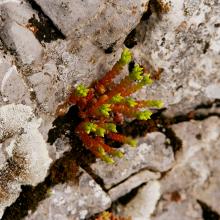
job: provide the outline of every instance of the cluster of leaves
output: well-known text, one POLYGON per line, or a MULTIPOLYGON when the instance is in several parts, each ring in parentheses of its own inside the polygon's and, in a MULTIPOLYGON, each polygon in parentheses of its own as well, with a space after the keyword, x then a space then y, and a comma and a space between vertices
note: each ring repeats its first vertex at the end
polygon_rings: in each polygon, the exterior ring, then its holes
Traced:
POLYGON ((114 78, 121 73, 124 67, 132 61, 132 54, 126 47, 122 53, 120 58, 110 71, 105 74, 105 76, 98 81, 94 83, 88 88, 83 85, 78 85, 65 102, 57 108, 57 114, 61 115, 65 114, 71 105, 77 105, 79 110, 79 116, 82 120, 77 127, 75 131, 82 141, 86 148, 87 148, 97 157, 108 163, 114 163, 114 157, 122 158, 123 152, 106 144, 106 138, 117 142, 129 144, 130 146, 135 147, 137 143, 136 140, 118 133, 117 130, 117 125, 123 123, 124 119, 131 119, 146 120, 150 119, 152 113, 148 108, 161 108, 164 104, 159 100, 136 100, 129 96, 144 86, 152 84, 152 80, 149 73, 144 68, 138 64, 133 64, 132 68, 129 68, 129 74, 122 79, 119 83, 114 83, 114 78))
POLYGON ((116 216, 109 212, 106 211, 102 213, 94 220, 132 220, 130 217, 128 218, 116 216))

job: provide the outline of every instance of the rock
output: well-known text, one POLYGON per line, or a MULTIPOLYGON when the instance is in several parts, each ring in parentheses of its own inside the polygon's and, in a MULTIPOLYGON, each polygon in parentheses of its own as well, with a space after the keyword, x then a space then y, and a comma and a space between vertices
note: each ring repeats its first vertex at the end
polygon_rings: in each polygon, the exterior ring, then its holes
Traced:
POLYGON ((79 178, 79 183, 75 184, 71 183, 60 184, 51 189, 51 193, 50 197, 41 202, 36 211, 25 218, 27 220, 55 220, 53 219, 62 220, 69 220, 67 219, 81 220, 94 214, 105 210, 110 207, 111 201, 109 197, 93 179, 87 174, 83 173, 79 178))
POLYGON ((41 112, 49 113, 50 115, 54 115, 56 111, 56 109, 60 101, 63 94, 63 83, 59 80, 58 79, 58 75, 57 68, 54 62, 50 61, 51 62, 47 62, 43 67, 43 69, 41 72, 35 73, 30 76, 27 77, 30 86, 34 92, 36 97, 35 97, 38 103, 41 112))
POLYGON ((154 12, 147 21, 142 21, 137 30, 136 36, 142 35, 138 40, 138 44, 134 49, 139 61, 144 65, 151 65, 156 69, 163 68, 164 70, 161 75, 160 80, 147 89, 139 93, 139 97, 146 97, 154 99, 162 99, 169 108, 166 112, 170 117, 176 114, 182 114, 193 109, 196 106, 218 97, 215 92, 219 91, 216 86, 219 84, 219 73, 220 65, 219 61, 220 55, 219 56, 220 47, 219 40, 220 34, 218 25, 219 21, 219 15, 220 11, 218 2, 214 1, 180 1, 170 0, 171 7, 168 13, 159 16, 154 12))
POLYGON ((13 103, 31 104, 31 101, 29 95, 28 87, 26 86, 24 81, 21 75, 18 71, 15 65, 11 65, 10 61, 6 60, 0 53, 0 61, 1 59, 0 66, 0 94, 1 92, 0 99, 0 103, 4 104, 13 103))
POLYGON ((218 204, 220 192, 218 187, 220 180, 218 175, 219 171, 219 165, 220 157, 219 159, 220 129, 220 119, 217 117, 211 117, 203 121, 197 121, 185 122, 173 125, 173 128, 179 138, 181 138, 183 142, 182 151, 177 156, 176 164, 173 168, 161 181, 161 189, 162 193, 167 193, 183 191, 194 201, 199 200, 210 206, 213 210, 220 214, 220 210, 218 204))
POLYGON ((165 220, 169 219, 170 220, 175 220, 179 219, 184 220, 201 220, 203 219, 202 212, 200 205, 194 200, 192 200, 189 198, 188 198, 184 200, 180 202, 181 201, 172 201, 162 200, 158 203, 156 212, 155 212, 153 218, 152 216, 151 220, 165 220))
POLYGON ((38 17, 36 13, 27 3, 18 1, 19 2, 7 2, 0 5, 1 18, 0 23, 0 36, 6 46, 10 49, 16 52, 21 60, 25 64, 30 64, 35 61, 40 61, 43 54, 43 50, 41 45, 35 37, 32 31, 30 31, 27 27, 29 20, 32 16, 38 17))
POLYGON ((144 138, 140 139, 139 143, 137 148, 133 149, 129 146, 125 146, 122 148, 125 152, 124 158, 116 160, 116 163, 110 166, 101 160, 97 162, 91 166, 94 172, 102 178, 105 184, 105 187, 108 189, 115 185, 119 183, 130 176, 130 175, 135 173, 142 169, 147 169, 151 170, 158 172, 163 172, 169 170, 172 166, 174 161, 174 157, 173 152, 171 147, 165 147, 165 137, 162 133, 154 132, 155 133, 150 133, 144 138))
POLYGON ((74 2, 67 0, 63 1, 59 0, 54 1, 50 0, 46 2, 42 0, 35 0, 37 4, 41 5, 40 6, 43 10, 58 27, 65 35, 69 36, 74 33, 75 29, 79 26, 84 26, 88 21, 89 23, 91 19, 92 21, 96 15, 100 13, 104 6, 104 1, 96 0, 90 0, 83 2, 79 0, 74 1, 74 2))
POLYGON ((3 154, 5 159, 1 160, 2 163, 0 173, 0 195, 1 199, 0 210, 0 216, 2 216, 4 209, 15 201, 21 191, 20 186, 25 184, 34 185, 44 180, 51 161, 48 155, 47 146, 42 136, 38 130, 41 121, 35 117, 31 108, 24 105, 17 105, 11 104, 0 107, 0 129, 1 155, 3 154))
POLYGON ((220 99, 220 84, 212 84, 208 86, 207 85, 205 92, 207 97, 213 99, 220 99))
POLYGON ((139 189, 138 193, 137 194, 122 210, 123 216, 129 216, 134 220, 150 220, 151 215, 154 211, 161 194, 160 193, 160 183, 157 181, 150 181, 148 184, 139 189))
POLYGON ((105 0, 99 1, 87 1, 83 2, 78 0, 73 3, 68 0, 62 1, 60 0, 52 1, 35 0, 40 6, 44 11, 58 27, 68 38, 72 38, 78 41, 82 41, 82 39, 90 38, 95 44, 101 48, 106 49, 111 48, 122 43, 127 35, 138 23, 143 12, 147 10, 148 0, 136 1, 103 1, 105 0))
POLYGON ((160 178, 160 173, 156 173, 148 171, 149 170, 143 170, 145 171, 141 171, 137 174, 133 176, 132 176, 120 184, 112 188, 108 191, 108 193, 112 201, 114 201, 123 196, 127 194, 133 189, 139 186, 144 183, 148 182, 151 180, 157 179, 160 178))
POLYGON ((0 20, 4 25, 4 21, 8 20, 15 21, 19 24, 24 26, 28 24, 29 20, 32 16, 35 16, 38 20, 38 16, 36 11, 32 9, 32 8, 26 1, 16 0, 3 0, 2 2, 1 0, 0 8, 1 20, 0 20))
POLYGON ((4 42, 7 46, 9 48, 16 51, 20 58, 24 64, 30 64, 35 61, 39 61, 41 59, 43 52, 41 45, 35 37, 33 33, 26 28, 20 25, 13 21, 6 24, 1 32, 1 38, 4 39, 4 42))

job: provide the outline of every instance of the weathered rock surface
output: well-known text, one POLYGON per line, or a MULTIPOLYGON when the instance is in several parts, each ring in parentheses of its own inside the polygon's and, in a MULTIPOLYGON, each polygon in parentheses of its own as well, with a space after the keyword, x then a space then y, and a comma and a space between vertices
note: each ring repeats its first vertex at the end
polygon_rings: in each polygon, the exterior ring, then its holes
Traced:
POLYGON ((36 185, 38 183, 44 180, 51 161, 48 155, 47 146, 42 136, 38 130, 41 121, 35 117, 30 107, 23 105, 17 105, 11 104, 0 107, 0 143, 1 153, 0 186, 0 216, 2 216, 5 207, 10 205, 18 196, 21 190, 19 186, 26 184, 36 185))
POLYGON ((160 197, 160 183, 157 181, 150 181, 148 184, 139 189, 139 190, 135 198, 128 203, 122 210, 121 212, 126 216, 130 216, 134 220, 149 220, 151 215, 154 211, 157 203, 160 197))
POLYGON ((130 175, 135 173, 142 169, 147 169, 152 170, 156 172, 164 172, 168 170, 172 167, 174 160, 174 155, 171 147, 166 147, 165 144, 166 139, 163 134, 158 132, 154 132, 147 135, 146 137, 139 140, 138 148, 133 149, 128 146, 121 147, 125 152, 124 158, 118 159, 114 165, 110 166, 102 161, 100 161, 92 165, 92 168, 96 174, 100 176, 103 180, 107 189, 129 177, 130 175))
POLYGON ((61 184, 54 187, 49 198, 44 200, 39 206, 36 212, 27 217, 26 219, 31 220, 37 220, 35 219, 44 220, 67 220, 71 219, 78 220, 84 219, 89 216, 95 213, 100 212, 110 207, 111 203, 110 197, 106 194, 96 182, 87 174, 83 173, 79 178, 79 183, 75 184, 71 183, 61 184))
POLYGON ((73 38, 74 40, 81 41, 84 39, 89 37, 93 43, 94 43, 99 47, 105 49, 121 44, 127 35, 138 23, 143 12, 147 10, 148 0, 134 1, 119 1, 91 0, 83 2, 79 0, 73 2, 68 0, 63 1, 59 0, 53 1, 51 0, 46 2, 42 0, 35 0, 41 7, 44 11, 65 35, 69 38, 73 38))
MULTIPOLYGON (((2 189, 0 206, 2 211, 18 197, 21 184, 35 184, 44 179, 50 160, 45 151, 36 151, 35 144, 47 147, 42 138, 46 140, 54 119, 56 106, 64 100, 73 87, 80 83, 87 85, 104 74, 119 58, 123 42, 129 33, 135 28, 130 37, 136 46, 131 45, 135 60, 146 66, 150 65, 155 69, 164 68, 159 81, 135 95, 141 99, 163 99, 167 108, 165 114, 171 116, 187 113, 205 102, 220 98, 219 86, 220 54, 220 27, 219 23, 220 3, 215 0, 190 0, 170 1, 171 7, 169 13, 163 14, 151 7, 151 11, 141 18, 148 6, 148 0, 135 1, 125 0, 78 1, 60 0, 52 1, 34 0, 40 8, 35 7, 33 1, 3 0, 0 5, 0 105, 7 109, 10 103, 23 104, 32 107, 35 113, 43 119, 41 126, 35 117, 28 122, 29 110, 20 111, 21 106, 13 108, 13 117, 4 124, 0 133, 9 126, 13 131, 13 137, 1 143, 0 156, 0 168, 5 169, 10 166, 8 153, 3 148, 8 145, 8 151, 13 156, 11 149, 20 149, 19 155, 25 152, 28 160, 39 161, 48 159, 47 163, 35 166, 30 162, 23 172, 16 174, 17 182, 9 181, 7 187, 2 189), (56 40, 43 24, 45 20, 51 20, 50 26, 55 26, 67 37, 56 40), (15 130, 18 118, 24 122, 19 131, 15 130), (44 40, 48 35, 52 37, 46 41, 39 38, 39 31, 44 40), (29 23, 32 17, 36 23, 29 23), (29 130, 23 135, 23 130, 29 130), (29 140, 35 143, 29 145, 29 140), (34 169, 43 166, 40 170, 34 169)), ((214 211, 219 214, 219 164, 218 152, 219 138, 219 117, 205 119, 204 121, 195 121, 180 123, 171 127, 183 143, 182 149, 175 156, 171 146, 167 146, 166 137, 161 133, 152 133, 140 139, 139 148, 133 149, 123 146, 126 156, 111 167, 99 161, 92 165, 92 172, 101 177, 108 192, 109 196, 100 188, 86 172, 80 178, 80 185, 60 184, 52 188, 52 196, 41 202, 35 213, 29 215, 26 219, 81 219, 104 210, 110 206, 111 201, 130 192, 130 190, 148 182, 125 208, 120 207, 124 214, 132 215, 134 219, 145 220, 153 213, 151 219, 159 220, 168 219, 202 219, 202 209, 197 200, 204 202, 214 211), (91 197, 86 196, 91 192, 91 197)), ((61 137, 49 148, 49 153, 53 160, 60 158, 64 152, 70 149, 65 137, 61 137)), ((212 114, 219 115, 219 106, 213 108, 196 110, 207 118, 212 114)))
POLYGON ((8 48, 15 51, 24 64, 30 64, 35 61, 40 61, 43 54, 43 50, 41 45, 32 32, 32 31, 27 28, 28 23, 29 19, 33 16, 37 17, 36 13, 32 10, 30 6, 24 2, 19 1, 17 2, 10 2, 10 1, 0 5, 1 20, 0 21, 0 37, 8 48))
POLYGON ((16 66, 15 65, 11 65, 11 61, 4 58, 2 54, 0 52, 0 94, 1 92, 0 99, 0 105, 11 103, 16 103, 16 104, 20 103, 28 105, 32 104, 31 103, 28 88, 25 83, 23 79, 21 74, 18 71, 16 66))
POLYGON ((182 152, 177 155, 177 160, 176 164, 173 168, 161 181, 161 191, 166 201, 161 200, 160 205, 161 211, 157 210, 155 219, 164 219, 169 216, 174 215, 172 216, 182 215, 184 219, 202 219, 201 208, 197 202, 197 200, 201 201, 211 208, 211 210, 220 214, 220 211, 218 203, 219 199, 219 162, 220 126, 220 119, 217 117, 211 117, 203 121, 197 121, 185 122, 172 126, 178 136, 183 142, 182 152), (184 215, 184 210, 189 213, 184 215), (169 198, 167 194, 172 194, 169 198), (163 209, 168 211, 163 211, 163 209))
MULTIPOLYGON (((220 51, 219 37, 220 39, 219 23, 219 19, 218 15, 220 12, 219 2, 214 0, 206 1, 200 1, 182 0, 180 1, 171 1, 171 8, 169 12, 158 17, 154 12, 148 20, 141 23, 139 28, 140 42, 135 48, 136 53, 140 61, 144 64, 149 63, 155 68, 164 68, 160 81, 147 90, 146 95, 148 97, 158 98, 164 100, 169 107, 167 111, 168 115, 181 114, 190 110, 200 103, 220 97, 218 92, 219 88, 219 73, 220 65, 219 61, 220 51)), ((144 96, 144 91, 140 95, 144 96)))
POLYGON ((133 176, 132 176, 120 184, 112 188, 108 191, 108 193, 112 201, 114 201, 123 196, 127 194, 133 189, 134 189, 143 184, 150 181, 151 180, 158 179, 161 177, 160 173, 157 173, 146 170, 142 170, 144 171, 141 171, 137 174, 133 176))

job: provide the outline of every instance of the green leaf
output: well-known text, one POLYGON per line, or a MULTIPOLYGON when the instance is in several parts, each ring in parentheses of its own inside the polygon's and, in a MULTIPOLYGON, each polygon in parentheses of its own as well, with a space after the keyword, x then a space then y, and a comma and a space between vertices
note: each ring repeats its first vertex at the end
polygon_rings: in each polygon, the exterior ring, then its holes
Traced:
POLYGON ((86 97, 89 91, 89 89, 88 89, 83 85, 81 84, 77 86, 75 90, 76 91, 76 95, 82 97, 86 97))
POLYGON ((132 56, 132 55, 129 49, 127 48, 125 48, 122 53, 121 56, 120 60, 118 61, 119 63, 120 64, 124 66, 125 65, 131 62, 132 56))
POLYGON ((143 78, 143 70, 142 66, 141 68, 139 64, 135 64, 135 65, 130 74, 129 73, 129 77, 133 80, 136 80, 141 81, 143 78))
POLYGON ((101 158, 102 160, 109 164, 112 164, 116 161, 114 161, 112 157, 111 159, 111 157, 107 155, 103 155, 101 158))
POLYGON ((140 112, 137 113, 137 119, 140 120, 146 120, 150 119, 150 118, 152 114, 152 112, 147 110, 146 111, 140 112))
POLYGON ((150 74, 146 74, 148 75, 144 75, 143 78, 140 83, 142 83, 140 84, 144 86, 145 85, 150 85, 154 82, 152 81, 154 80, 150 79, 150 74))
POLYGON ((125 155, 124 154, 122 151, 117 151, 119 150, 115 151, 112 155, 116 157, 121 158, 125 155))
POLYGON ((101 137, 104 137, 106 130, 104 128, 98 127, 95 132, 95 134, 101 137))
POLYGON ((107 123, 105 126, 105 128, 109 131, 116 133, 117 133, 116 125, 113 123, 107 123))
POLYGON ((93 123, 89 122, 87 122, 84 126, 85 132, 88 134, 92 133, 90 132, 95 132, 97 128, 97 125, 93 123))
POLYGON ((164 105, 164 104, 161 100, 147 100, 147 104, 148 102, 150 107, 162 108, 164 105))
POLYGON ((136 147, 137 145, 137 140, 129 138, 127 142, 127 144, 128 144, 133 147, 136 147))
POLYGON ((134 107, 138 104, 137 103, 133 98, 128 98, 127 97, 126 102, 130 107, 134 107))
POLYGON ((109 113, 111 110, 110 106, 111 108, 111 104, 103 104, 99 109, 100 112, 103 116, 108 117, 109 117, 109 113))
POLYGON ((124 97, 123 98, 119 92, 118 94, 112 97, 111 102, 114 103, 119 103, 123 101, 124 97))

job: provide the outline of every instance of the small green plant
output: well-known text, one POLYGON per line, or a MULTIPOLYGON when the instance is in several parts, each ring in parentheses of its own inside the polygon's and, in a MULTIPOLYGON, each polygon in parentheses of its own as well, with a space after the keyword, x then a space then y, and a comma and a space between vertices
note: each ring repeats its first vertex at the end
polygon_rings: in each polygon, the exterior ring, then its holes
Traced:
POLYGON ((136 100, 129 96, 144 86, 153 84, 149 73, 144 68, 138 64, 134 64, 128 75, 123 78, 119 83, 115 83, 113 80, 122 70, 122 69, 132 61, 132 54, 126 47, 122 53, 120 58, 110 71, 105 74, 105 76, 88 88, 83 85, 78 85, 65 102, 57 108, 57 114, 61 116, 65 114, 71 105, 77 105, 79 112, 79 116, 83 121, 76 127, 75 131, 82 141, 86 148, 87 148, 97 157, 108 163, 114 163, 114 157, 122 158, 123 154, 120 150, 114 148, 105 143, 105 138, 107 138, 117 142, 129 144, 132 148, 136 146, 136 140, 118 133, 117 130, 117 125, 123 123, 124 119, 130 118, 131 119, 146 120, 150 119, 152 112, 148 109, 153 108, 161 108, 164 104, 159 100, 136 100))
POLYGON ((113 213, 106 211, 102 212, 95 220, 133 220, 129 217, 127 218, 119 216, 115 216, 113 213))

